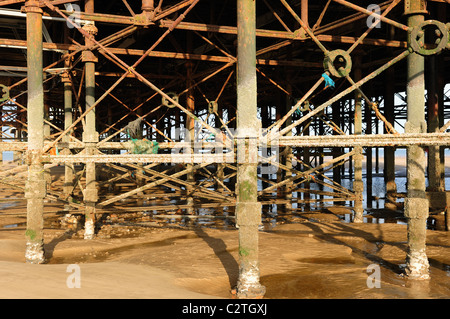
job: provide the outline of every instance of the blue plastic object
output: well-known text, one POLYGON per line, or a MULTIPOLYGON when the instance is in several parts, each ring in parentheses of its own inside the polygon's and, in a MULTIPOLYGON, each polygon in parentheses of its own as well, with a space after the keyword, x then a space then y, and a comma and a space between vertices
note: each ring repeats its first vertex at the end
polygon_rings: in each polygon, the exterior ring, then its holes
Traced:
POLYGON ((334 88, 335 86, 335 82, 325 73, 323 73, 322 76, 325 80, 325 88, 329 87, 334 88))

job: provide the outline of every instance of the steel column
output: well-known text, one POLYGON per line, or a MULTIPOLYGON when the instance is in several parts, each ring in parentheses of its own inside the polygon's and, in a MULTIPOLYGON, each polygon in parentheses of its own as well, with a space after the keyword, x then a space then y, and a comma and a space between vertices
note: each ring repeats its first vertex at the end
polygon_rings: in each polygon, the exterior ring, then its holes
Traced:
POLYGON ((42 152, 44 144, 44 102, 43 79, 43 49, 42 26, 42 11, 39 7, 39 2, 34 0, 28 0, 25 5, 27 16, 27 45, 28 49, 27 56, 28 78, 28 151, 27 155, 28 173, 28 179, 26 187, 25 196, 27 199, 27 229, 25 234, 26 238, 26 247, 25 258, 28 263, 39 264, 45 262, 44 247, 43 222, 44 198, 46 194, 46 183, 44 177, 44 166, 42 163, 42 152))
MULTIPOLYGON (((427 89, 428 102, 427 109, 428 107, 427 129, 428 133, 434 133, 439 131, 439 95, 444 95, 443 91, 438 90, 437 83, 437 78, 443 76, 442 71, 436 67, 436 56, 430 56, 428 59, 428 66, 427 89)), ((443 180, 441 174, 441 169, 440 148, 437 146, 428 146, 428 180, 429 184, 428 191, 441 192, 445 191, 443 180)))
MULTIPOLYGON (((86 206, 85 211, 85 228, 84 239, 92 239, 94 236, 95 210, 96 203, 98 200, 97 196, 96 177, 96 167, 94 161, 90 163, 86 163, 86 186, 84 194, 84 201, 86 206)), ((98 61, 92 51, 83 51, 83 62, 85 62, 85 85, 86 95, 85 99, 86 105, 86 110, 88 109, 96 103, 95 94, 95 63, 98 61)), ((98 134, 96 131, 96 111, 94 107, 86 116, 86 120, 85 129, 83 135, 83 142, 85 142, 85 155, 95 155, 96 151, 95 145, 98 141, 98 134)), ((85 0, 85 12, 90 13, 94 13, 94 0, 85 0)), ((92 36, 96 35, 96 30, 95 26, 91 24, 87 24, 82 28, 92 36)), ((89 38, 85 37, 85 44, 89 47, 95 43, 89 38)))
MULTIPOLYGON (((186 102, 186 107, 188 111, 194 114, 195 110, 195 103, 194 90, 192 87, 194 83, 193 78, 193 68, 194 66, 192 61, 187 61, 186 66, 186 85, 187 89, 186 102)), ((186 116, 186 140, 194 145, 195 141, 195 121, 193 117, 186 116)), ((191 187, 186 187, 187 195, 187 205, 192 206, 186 211, 191 215, 194 211, 194 198, 190 195, 194 189, 191 187)), ((191 53, 192 47, 192 34, 188 32, 187 39, 187 51, 191 53)), ((187 175, 187 181, 191 183, 195 183, 195 171, 190 171, 187 175)), ((195 150, 191 147, 188 149, 191 153, 195 150)), ((187 167, 188 169, 192 167, 192 165, 188 163, 187 167)))
MULTIPOLYGON (((397 193, 397 186, 395 180, 395 147, 384 147, 384 173, 386 189, 386 195, 385 208, 397 209, 397 206, 395 194, 397 193)), ((395 120, 394 116, 395 112, 395 82, 394 84, 395 76, 395 71, 394 66, 387 70, 385 79, 384 106, 384 113, 388 122, 394 125, 395 120)))
POLYGON ((256 5, 255 0, 237 0, 238 47, 237 78, 237 150, 238 160, 236 193, 237 191, 236 223, 239 228, 239 277, 236 290, 238 298, 261 298, 265 293, 265 287, 260 284, 258 237, 258 228, 261 221, 261 204, 257 200, 257 143, 256 138, 259 134, 260 126, 257 116, 257 86, 256 63, 256 5))
MULTIPOLYGON (((69 70, 62 75, 62 80, 64 87, 64 129, 66 129, 72 125, 73 121, 72 106, 73 102, 72 95, 72 85, 69 76, 69 70)), ((74 180, 74 165, 68 162, 65 166, 65 171, 64 184, 63 188, 64 198, 68 198, 71 194, 73 186, 74 180)), ((70 134, 64 137, 64 142, 69 143, 70 141, 70 134)), ((65 67, 70 68, 70 59, 66 59, 65 63, 65 67)), ((65 154, 71 154, 71 149, 66 147, 65 154)), ((66 205, 65 209, 69 209, 69 205, 66 205)))
MULTIPOLYGON (((358 223, 363 223, 363 193, 364 187, 362 170, 363 154, 363 150, 362 146, 355 146, 354 165, 354 176, 353 189, 355 193, 356 199, 354 203, 354 211, 355 215, 353 221, 353 222, 358 223)), ((355 135, 362 135, 362 96, 359 90, 355 90, 355 102, 354 117, 355 135)), ((357 81, 361 80, 362 76, 361 71, 361 57, 359 54, 355 59, 355 80, 357 81)))
MULTIPOLYGON (((410 146, 407 150, 407 197, 405 200, 405 216, 408 222, 407 230, 408 238, 408 245, 405 271, 408 277, 412 279, 429 279, 429 265, 426 253, 426 225, 429 212, 429 204, 426 196, 425 187, 425 179, 426 160, 424 149, 418 146, 410 146)), ((405 133, 423 133, 427 132, 425 118, 425 100, 424 96, 425 90, 424 61, 424 57, 416 53, 412 53, 408 56, 407 63, 407 121, 405 128, 405 133)), ((413 27, 418 25, 424 21, 424 17, 423 13, 412 12, 408 17, 408 26, 413 27)), ((425 1, 419 0, 409 0, 411 4, 415 5, 425 1)))

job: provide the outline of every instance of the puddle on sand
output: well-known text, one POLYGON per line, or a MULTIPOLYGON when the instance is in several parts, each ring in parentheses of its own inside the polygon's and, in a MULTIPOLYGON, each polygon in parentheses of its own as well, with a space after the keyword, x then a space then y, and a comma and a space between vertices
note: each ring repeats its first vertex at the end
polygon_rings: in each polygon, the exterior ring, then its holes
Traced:
POLYGON ((188 234, 186 235, 169 238, 159 241, 150 242, 133 244, 118 247, 100 251, 90 252, 86 252, 81 254, 77 256, 61 257, 50 257, 47 264, 61 264, 84 263, 94 263, 103 262, 109 259, 116 258, 123 253, 128 253, 132 254, 136 250, 142 250, 146 248, 153 247, 160 247, 169 246, 180 240, 197 238, 198 236, 194 234, 188 234))
POLYGON ((339 258, 329 257, 320 257, 304 258, 296 259, 296 261, 305 263, 324 264, 354 264, 355 262, 354 258, 350 256, 347 258, 342 258, 344 257, 339 258))
POLYGON ((18 223, 6 225, 3 226, 4 229, 13 229, 21 227, 26 226, 27 223, 25 222, 21 223, 18 223))
POLYGON ((366 289, 367 287, 362 273, 357 272, 341 274, 322 274, 318 268, 312 273, 302 269, 286 273, 269 275, 261 277, 261 284, 266 287, 266 298, 289 299, 310 299, 341 298, 352 298, 366 289))
POLYGON ((303 263, 300 268, 284 273, 261 276, 261 282, 266 288, 265 298, 274 299, 373 299, 399 298, 403 299, 426 298, 447 298, 450 294, 449 265, 433 261, 430 268, 431 280, 409 280, 400 273, 380 264, 380 288, 368 287, 368 281, 373 282, 369 277, 374 271, 367 271, 367 267, 372 263, 368 260, 357 258, 353 260, 349 258, 335 258, 318 257, 297 259, 296 260, 303 263))

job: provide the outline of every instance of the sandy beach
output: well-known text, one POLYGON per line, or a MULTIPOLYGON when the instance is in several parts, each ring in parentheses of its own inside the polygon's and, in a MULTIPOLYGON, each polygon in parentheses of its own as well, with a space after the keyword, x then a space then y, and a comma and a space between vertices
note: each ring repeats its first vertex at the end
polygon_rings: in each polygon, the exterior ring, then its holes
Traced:
MULTIPOLYGON (((236 230, 223 230, 207 228, 188 229, 142 227, 129 236, 124 235, 118 238, 85 240, 71 237, 65 230, 45 229, 45 245, 47 264, 39 265, 29 265, 24 262, 24 227, 12 229, 2 227, 0 231, 0 298, 113 298, 188 299, 231 298, 230 290, 236 283, 238 272, 238 234, 236 230), (68 265, 78 264, 80 272, 80 288, 68 288, 67 281, 72 272, 68 271, 68 265)), ((280 224, 272 229, 260 232, 260 259, 261 281, 267 290, 265 298, 313 299, 334 298, 354 299, 365 298, 448 298, 450 294, 450 263, 449 232, 428 230, 427 240, 431 274, 431 280, 417 289, 412 287, 412 283, 401 276, 406 253, 406 226, 398 224, 351 224, 338 221, 336 215, 329 213, 314 216, 314 221, 280 224), (368 267, 373 264, 379 265, 381 270, 381 288, 375 289, 367 287, 368 267)))
MULTIPOLYGON (((201 227, 197 225, 188 226, 173 222, 160 223, 153 221, 130 223, 123 221, 100 225, 96 238, 84 241, 82 227, 75 230, 61 225, 61 204, 47 201, 45 211, 45 248, 47 263, 40 265, 25 264, 26 203, 21 192, 2 185, 0 191, 4 195, 0 205, 0 298, 45 298, 82 299, 101 298, 124 299, 130 298, 159 299, 201 299, 232 298, 230 291, 236 285, 239 267, 238 244, 238 230, 233 226, 216 223, 201 227), (67 283, 73 274, 69 265, 77 265, 79 269, 80 288, 70 288, 67 283)), ((343 221, 343 216, 352 212, 348 207, 335 206, 321 211, 303 212, 279 217, 276 221, 264 219, 260 234, 260 261, 261 283, 266 286, 266 299, 291 299, 430 298, 450 298, 450 232, 427 230, 427 252, 430 264, 431 280, 418 284, 401 277, 406 255, 406 225, 397 223, 375 223, 354 224, 343 221), (381 273, 381 288, 368 288, 368 268, 372 265, 379 265, 381 273)))

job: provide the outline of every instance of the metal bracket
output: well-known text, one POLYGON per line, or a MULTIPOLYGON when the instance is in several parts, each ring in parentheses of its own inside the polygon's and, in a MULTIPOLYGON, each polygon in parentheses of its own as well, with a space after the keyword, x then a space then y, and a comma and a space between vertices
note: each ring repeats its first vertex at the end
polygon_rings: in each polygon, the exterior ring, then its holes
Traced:
POLYGON ((212 114, 217 112, 218 110, 218 105, 217 101, 210 101, 208 105, 208 110, 209 114, 212 114))
POLYGON ((325 56, 325 58, 323 63, 325 71, 328 71, 332 75, 336 77, 345 77, 351 73, 352 67, 352 61, 350 55, 346 51, 339 49, 328 52, 325 56), (338 62, 343 65, 336 68, 336 64, 338 62))
MULTIPOLYGON (((174 108, 176 105, 172 103, 164 96, 162 98, 162 104, 167 107, 170 108, 174 108)), ((179 97, 176 93, 172 92, 167 92, 169 93, 166 93, 169 97, 177 103, 178 103, 179 99, 179 97)))
POLYGON ((444 49, 449 46, 449 30, 446 24, 439 21, 433 20, 427 20, 422 23, 418 26, 413 28, 409 35, 409 44, 412 51, 424 56, 432 55, 440 53, 444 49), (432 31, 436 37, 436 39, 433 44, 425 43, 425 37, 432 31))
POLYGON ((153 16, 151 16, 148 14, 144 12, 145 13, 137 14, 134 17, 134 24, 138 26, 148 27, 151 23, 152 25, 153 16))
POLYGON ((404 3, 404 14, 406 15, 419 14, 430 14, 427 10, 427 4, 425 0, 414 1, 410 0, 405 0, 404 3))
POLYGON ((299 108, 300 111, 303 112, 310 111, 310 104, 308 100, 306 100, 299 108))

